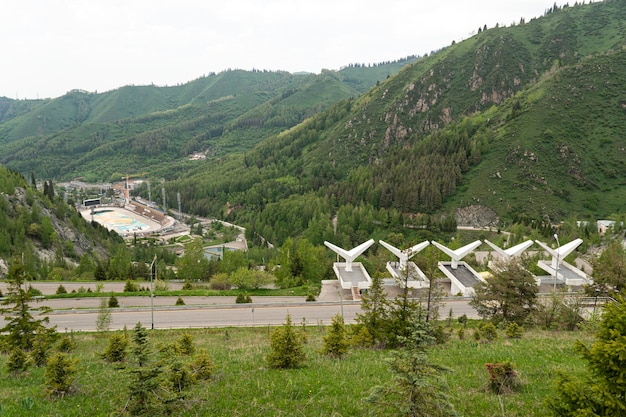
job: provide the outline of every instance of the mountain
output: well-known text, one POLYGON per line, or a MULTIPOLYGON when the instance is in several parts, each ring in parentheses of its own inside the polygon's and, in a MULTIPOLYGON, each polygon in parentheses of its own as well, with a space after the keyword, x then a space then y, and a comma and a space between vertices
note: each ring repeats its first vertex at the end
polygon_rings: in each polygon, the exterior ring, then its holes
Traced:
POLYGON ((212 214, 248 224, 250 230, 279 243, 289 236, 304 233, 318 241, 333 232, 332 217, 348 218, 347 233, 353 243, 379 226, 417 218, 425 222, 423 215, 452 214, 461 208, 477 205, 496 214, 500 225, 527 217, 543 222, 557 222, 569 217, 592 220, 620 212, 626 197, 624 156, 626 127, 624 87, 626 80, 626 8, 623 1, 609 1, 552 9, 543 17, 509 27, 491 28, 407 66, 363 95, 342 101, 292 129, 260 143, 250 151, 201 166, 193 174, 168 184, 169 193, 180 192, 186 209, 202 214, 212 214))
MULTIPOLYGON (((124 246, 123 241, 120 236, 101 227, 97 223, 92 224, 84 220, 79 213, 51 191, 44 194, 28 184, 20 174, 0 166, 0 274, 4 274, 8 269, 7 262, 14 256, 20 256, 29 273, 34 279, 63 278, 67 277, 56 275, 66 270, 68 265, 81 266, 83 271, 90 269, 92 273, 97 261, 108 259, 111 248, 115 245, 124 246)), ((53 190, 46 182, 43 190, 53 190)), ((78 277, 81 270, 80 266, 76 271, 78 277)))
POLYGON ((182 85, 170 87, 128 86, 101 94, 75 90, 52 100, 12 100, 0 97, 0 162, 25 174, 33 172, 40 178, 69 179, 82 176, 96 180, 116 179, 128 172, 148 171, 154 176, 176 175, 189 167, 188 156, 195 152, 203 152, 213 157, 249 149, 260 141, 291 127, 342 99, 357 96, 417 58, 409 58, 367 67, 353 65, 339 71, 324 71, 320 74, 291 74, 283 72, 231 70, 206 76, 182 85))
POLYGON ((346 246, 380 233, 430 230, 434 228, 451 229, 459 211, 479 209, 495 227, 524 219, 547 225, 568 218, 593 220, 623 211, 626 137, 624 85, 626 81, 626 10, 624 0, 616 0, 552 8, 542 17, 507 27, 481 28, 475 36, 418 59, 381 78, 384 67, 366 68, 355 66, 316 75, 295 75, 286 73, 229 71, 163 90, 152 87, 129 87, 102 95, 73 92, 54 105, 62 109, 64 101, 88 101, 88 107, 75 104, 65 118, 40 113, 49 103, 16 104, 0 127, 0 154, 4 162, 21 172, 36 171, 40 176, 81 175, 117 178, 129 170, 148 170, 153 177, 166 179, 167 201, 175 201, 179 192, 184 211, 201 215, 214 215, 246 226, 251 239, 261 236, 278 245, 299 234, 316 243, 329 239, 346 246), (187 161, 188 153, 203 150, 208 157, 203 161, 187 161), (367 82, 358 80, 365 69, 370 76, 367 82))

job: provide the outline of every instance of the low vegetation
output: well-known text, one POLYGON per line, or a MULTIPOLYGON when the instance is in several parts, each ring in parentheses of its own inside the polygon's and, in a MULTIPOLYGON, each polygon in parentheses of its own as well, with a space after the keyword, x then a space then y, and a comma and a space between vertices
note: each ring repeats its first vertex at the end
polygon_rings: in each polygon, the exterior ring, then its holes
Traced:
MULTIPOLYGON (((271 349, 271 334, 274 329, 265 327, 249 328, 201 329, 178 331, 148 331, 148 342, 151 347, 164 346, 186 334, 192 337, 196 352, 195 372, 205 377, 187 388, 185 401, 175 413, 181 416, 210 415, 249 415, 262 416, 289 415, 315 416, 326 415, 366 415, 371 405, 364 400, 371 395, 370 389, 390 382, 395 377, 387 362, 392 353, 386 350, 352 349, 339 359, 321 353, 328 328, 309 326, 307 330, 307 343, 302 346, 307 359, 296 369, 272 369, 265 360, 271 349)), ((519 339, 498 338, 490 342, 452 336, 447 342, 428 350, 428 362, 448 369, 443 375, 447 383, 449 400, 459 415, 468 416, 502 415, 513 416, 544 416, 548 413, 543 400, 555 394, 550 383, 556 370, 579 376, 585 373, 585 362, 575 353, 574 344, 578 340, 589 344, 592 336, 586 331, 558 332, 530 329, 519 339), (514 363, 520 384, 513 393, 499 396, 490 391, 488 373, 484 364, 508 361, 514 363)), ((0 368, 5 376, 0 379, 0 405, 3 415, 20 416, 43 415, 70 416, 101 416, 120 415, 124 409, 132 381, 132 374, 120 371, 120 363, 131 360, 129 356, 112 363, 105 361, 99 353, 107 352, 111 337, 121 336, 123 331, 108 333, 74 333, 76 347, 69 356, 79 361, 70 394, 51 400, 44 386, 46 369, 33 367, 18 377, 7 377, 7 355, 0 356, 0 368)), ((454 323, 445 330, 453 334, 461 324, 454 323)), ((466 331, 472 332, 478 323, 470 320, 466 331)))

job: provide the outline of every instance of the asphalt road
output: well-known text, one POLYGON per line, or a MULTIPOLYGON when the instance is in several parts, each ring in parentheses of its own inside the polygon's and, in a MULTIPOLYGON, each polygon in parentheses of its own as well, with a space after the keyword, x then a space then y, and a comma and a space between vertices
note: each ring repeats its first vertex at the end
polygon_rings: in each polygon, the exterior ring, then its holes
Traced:
MULTIPOLYGON (((111 311, 112 322, 110 328, 112 330, 134 327, 140 321, 145 328, 165 329, 252 326, 272 326, 281 325, 289 314, 294 323, 301 323, 304 319, 308 325, 321 325, 330 324, 332 317, 337 314, 342 314, 346 323, 353 323, 357 314, 361 312, 360 302, 302 302, 298 296, 296 301, 290 302, 286 300, 270 303, 196 305, 187 305, 182 307, 155 305, 154 309, 149 306, 113 309, 111 311)), ((100 309, 86 308, 84 309, 75 309, 55 310, 49 315, 50 325, 56 325, 58 331, 95 331, 100 309)), ((468 304, 468 300, 451 300, 440 307, 441 318, 446 318, 451 308, 455 318, 465 314, 470 318, 477 318, 476 313, 468 304)))

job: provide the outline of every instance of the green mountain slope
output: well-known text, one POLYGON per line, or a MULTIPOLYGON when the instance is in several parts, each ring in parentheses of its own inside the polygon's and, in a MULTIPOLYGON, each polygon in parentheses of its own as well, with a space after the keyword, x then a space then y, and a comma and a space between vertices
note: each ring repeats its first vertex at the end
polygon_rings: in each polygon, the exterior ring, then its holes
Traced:
POLYGON ((331 220, 336 213, 358 220, 351 227, 351 241, 358 240, 360 228, 389 223, 401 212, 406 220, 424 213, 452 212, 457 208, 472 204, 485 205, 509 222, 521 214, 554 222, 571 215, 592 219, 623 210, 626 170, 624 166, 625 130, 624 103, 626 18, 622 0, 562 8, 533 21, 511 27, 490 29, 410 65, 360 97, 344 101, 287 132, 265 141, 244 155, 205 165, 188 178, 170 183, 170 193, 181 192, 186 208, 201 214, 209 213, 248 223, 250 229, 280 243, 286 236, 303 233, 319 238, 332 229, 331 220), (362 226, 365 217, 371 226, 362 226))
POLYGON ((390 74, 415 58, 408 59, 366 68, 348 68, 345 78, 342 71, 324 71, 321 75, 263 71, 228 71, 203 77, 183 85, 171 87, 128 86, 102 94, 72 91, 54 100, 24 101, 0 99, 0 162, 24 173, 35 172, 39 178, 72 178, 78 176, 105 179, 130 171, 147 171, 156 176, 163 176, 186 169, 189 153, 200 151, 219 156, 248 149, 260 141, 296 124, 340 100, 357 95, 390 74))
MULTIPOLYGON (((50 194, 45 195, 28 184, 20 174, 0 166, 0 274, 7 272, 7 266, 13 256, 20 256, 29 273, 34 279, 63 278, 57 274, 80 264, 83 270, 89 266, 93 269, 97 261, 107 259, 113 245, 124 245, 121 237, 114 232, 110 232, 98 225, 85 221, 77 211, 60 198, 50 194)), ((75 270, 79 276, 81 267, 75 270)))

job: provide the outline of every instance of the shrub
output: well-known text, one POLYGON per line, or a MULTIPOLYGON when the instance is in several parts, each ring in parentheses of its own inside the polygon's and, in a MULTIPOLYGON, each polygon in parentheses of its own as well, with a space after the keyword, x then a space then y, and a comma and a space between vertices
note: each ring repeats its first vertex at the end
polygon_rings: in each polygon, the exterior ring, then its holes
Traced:
POLYGON ((50 333, 43 331, 38 331, 33 341, 32 349, 30 352, 30 357, 35 365, 35 366, 42 367, 46 365, 51 347, 54 337, 50 333))
POLYGON ((505 333, 508 338, 515 339, 520 339, 522 336, 524 331, 523 327, 514 322, 508 325, 505 330, 505 333))
POLYGON ((462 327, 458 329, 457 334, 460 340, 464 340, 465 338, 465 329, 466 328, 462 327))
POLYGON ((154 281, 154 291, 168 291, 169 289, 169 284, 162 280, 158 279, 154 281))
POLYGON ((45 384, 46 386, 44 390, 49 396, 63 396, 70 392, 75 375, 77 371, 77 360, 72 360, 67 357, 67 355, 61 352, 57 352, 51 356, 48 360, 45 373, 45 384))
POLYGON ((56 294, 67 294, 67 291, 65 287, 61 284, 57 287, 56 294))
POLYGON ((176 306, 184 306, 185 304, 185 303, 181 296, 178 296, 178 297, 175 303, 176 306))
POLYGON ((343 317, 338 314, 332 317, 332 323, 327 333, 323 338, 323 345, 322 352, 327 355, 338 358, 340 358, 347 353, 349 345, 348 339, 343 317))
POLYGON ((188 333, 184 333, 177 341, 177 350, 180 354, 187 355, 191 355, 194 353, 195 349, 193 342, 193 337, 188 333))
POLYGON ((303 347, 302 335, 294 329, 292 323, 290 315, 287 315, 286 323, 282 326, 276 329, 271 333, 270 342, 271 351, 267 356, 267 360, 270 367, 275 368, 297 368, 306 358, 303 347))
POLYGON ((62 338, 57 349, 59 352, 63 352, 68 353, 72 351, 76 348, 76 344, 72 337, 68 337, 67 336, 62 338))
POLYGON ((119 303, 117 297, 116 297, 113 295, 111 295, 108 302, 108 307, 111 308, 115 308, 119 307, 119 303))
POLYGON ((226 290, 231 289, 232 285, 229 280, 228 274, 224 273, 218 273, 211 277, 210 283, 209 285, 210 289, 217 290, 226 290))
POLYGON ((127 280, 124 287, 124 292, 137 292, 139 291, 139 287, 138 284, 130 280, 127 280))
POLYGON ((515 369, 514 364, 509 361, 499 363, 486 363, 485 366, 489 374, 489 379, 488 386, 491 391, 499 395, 509 393, 511 392, 519 386, 519 382, 518 375, 515 369))
POLYGON ((199 349, 197 353, 193 357, 192 361, 188 365, 192 376, 195 381, 205 380, 209 380, 213 374, 215 367, 214 363, 210 357, 205 349, 199 349))
POLYGON ((26 354, 21 348, 17 347, 12 349, 7 363, 7 369, 10 374, 16 375, 21 373, 27 370, 29 366, 29 362, 26 354))
POLYGON ((351 346, 359 348, 370 348, 374 346, 374 339, 373 337, 365 325, 359 324, 351 327, 350 329, 348 341, 351 346))
POLYGON ((180 360, 174 360, 168 365, 169 371, 167 374, 167 380, 169 384, 168 388, 174 391, 179 393, 183 391, 192 385, 194 381, 191 371, 189 367, 184 365, 180 360))
POLYGON ((479 327, 481 334, 486 340, 491 341, 496 340, 498 335, 497 333, 497 329, 493 323, 489 322, 482 322, 479 326, 479 327))
POLYGON ((101 355, 104 360, 110 363, 122 362, 126 359, 127 353, 127 349, 129 345, 129 339, 126 333, 118 333, 110 336, 108 345, 105 351, 101 355))
POLYGON ((248 294, 241 293, 237 295, 236 299, 236 303, 252 303, 252 299, 251 298, 248 294))
POLYGON ((311 293, 309 293, 306 298, 306 302, 312 302, 316 301, 315 295, 311 293))
POLYGON ((480 341, 480 340, 482 337, 481 333, 479 329, 475 329, 473 333, 473 337, 475 341, 480 341))

